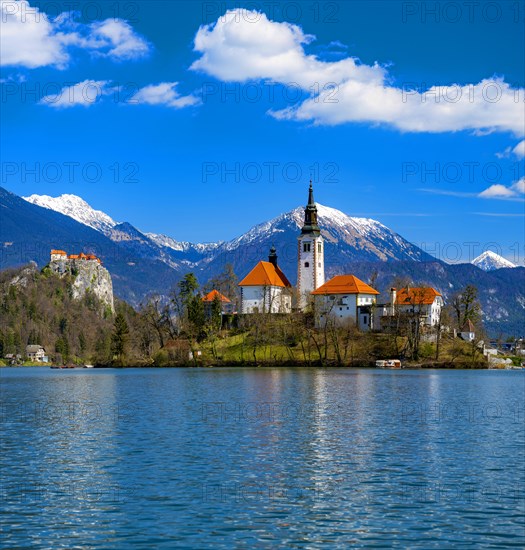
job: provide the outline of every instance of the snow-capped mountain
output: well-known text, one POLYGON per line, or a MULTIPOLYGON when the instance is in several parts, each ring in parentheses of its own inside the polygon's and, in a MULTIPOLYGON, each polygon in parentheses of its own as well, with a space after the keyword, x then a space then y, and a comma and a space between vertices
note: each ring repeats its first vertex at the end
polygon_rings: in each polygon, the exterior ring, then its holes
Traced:
MULTIPOLYGON (((349 245, 354 248, 360 260, 374 260, 388 261, 389 259, 402 260, 410 259, 418 261, 431 257, 376 220, 365 218, 351 217, 339 210, 317 203, 318 221, 323 236, 329 245, 349 245)), ((224 245, 224 250, 233 250, 242 245, 246 245, 270 238, 277 239, 289 230, 293 232, 295 240, 304 222, 304 207, 298 207, 273 219, 253 227, 248 232, 224 245)), ((294 239, 294 248, 296 243, 294 239)))
POLYGON ((180 267, 179 263, 193 268, 204 255, 208 256, 223 243, 197 243, 179 242, 168 236, 142 232, 126 222, 122 223, 117 222, 104 212, 94 209, 80 197, 72 194, 66 194, 56 197, 34 194, 28 197, 22 197, 28 202, 63 214, 102 233, 115 242, 120 244, 135 255, 142 258, 158 259, 174 268, 180 267))
POLYGON ((145 233, 148 238, 149 238, 158 245, 164 247, 169 248, 178 252, 186 252, 192 250, 194 250, 200 253, 206 253, 216 249, 223 244, 223 241, 207 243, 193 243, 182 241, 178 241, 166 235, 151 233, 145 233))
POLYGON ((489 251, 484 252, 473 260, 471 263, 481 269, 485 271, 491 271, 502 268, 514 268, 517 266, 511 262, 503 257, 489 250, 489 251))
MULTIPOLYGON (((80 197, 68 194, 54 198, 44 195, 32 195, 24 200, 64 214, 102 233, 124 248, 135 257, 159 260, 176 269, 192 269, 206 276, 212 276, 221 271, 225 263, 231 263, 240 274, 245 273, 251 268, 254 261, 267 256, 269 248, 273 245, 277 247, 281 265, 288 270, 293 280, 296 270, 296 258, 297 236, 304 220, 304 207, 299 207, 255 226, 242 235, 227 242, 205 243, 193 243, 177 240, 169 236, 142 232, 126 222, 118 223, 105 213, 94 209, 80 197)), ((318 204, 318 218, 322 233, 326 241, 325 258, 328 270, 338 268, 351 261, 430 260, 430 256, 379 222, 371 219, 351 217, 336 209, 318 204)))
MULTIPOLYGON (((352 217, 336 209, 317 203, 319 225, 325 241, 325 263, 328 276, 350 269, 350 264, 357 262, 386 262, 399 260, 420 262, 435 260, 431 256, 379 222, 373 219, 352 217)), ((217 274, 227 262, 232 264, 239 276, 245 275, 257 260, 267 257, 270 246, 275 245, 279 259, 279 264, 291 281, 295 280, 297 267, 297 237, 304 221, 304 207, 299 207, 261 224, 256 225, 247 232, 219 247, 215 256, 206 267, 206 271, 217 274)))
POLYGON ((83 224, 88 226, 107 235, 118 223, 102 211, 93 209, 88 203, 78 196, 71 194, 64 194, 57 197, 53 197, 46 195, 40 195, 34 194, 27 197, 22 197, 27 201, 38 206, 53 210, 68 216, 83 224))

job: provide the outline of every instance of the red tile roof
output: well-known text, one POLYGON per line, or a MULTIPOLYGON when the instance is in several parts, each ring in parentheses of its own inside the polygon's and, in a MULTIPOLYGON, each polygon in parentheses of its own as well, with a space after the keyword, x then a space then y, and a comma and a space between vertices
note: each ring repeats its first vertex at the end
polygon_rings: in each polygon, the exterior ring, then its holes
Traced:
POLYGON ((339 275, 334 277, 313 292, 311 294, 316 295, 345 294, 370 294, 379 295, 380 293, 376 290, 353 275, 339 275))
POLYGON ((205 302, 213 302, 216 296, 218 296, 221 301, 221 302, 230 303, 231 301, 225 296, 216 290, 214 289, 201 299, 205 302))
POLYGON ((419 288, 403 288, 397 291, 396 304, 401 305, 428 305, 432 304, 437 296, 441 296, 441 294, 433 288, 429 287, 423 287, 419 288))
POLYGON ((59 255, 67 256, 66 252, 62 250, 56 250, 52 249, 50 254, 59 255))
POLYGON ((91 254, 85 255, 87 254, 81 253, 78 255, 72 254, 68 256, 68 259, 75 260, 83 259, 86 260, 95 260, 99 263, 101 263, 100 259, 95 255, 91 254))
POLYGON ((239 284, 239 286, 267 286, 288 287, 292 286, 280 268, 273 265, 272 263, 264 261, 260 261, 239 284))

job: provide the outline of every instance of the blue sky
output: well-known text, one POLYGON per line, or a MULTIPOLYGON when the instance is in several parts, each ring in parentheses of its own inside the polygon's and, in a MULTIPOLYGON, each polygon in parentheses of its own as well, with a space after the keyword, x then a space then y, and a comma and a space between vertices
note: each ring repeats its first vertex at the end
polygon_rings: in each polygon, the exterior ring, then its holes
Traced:
POLYGON ((353 215, 375 218, 433 254, 454 261, 467 261, 488 247, 521 264, 524 256, 523 147, 524 132, 525 4, 517 2, 483 2, 467 7, 464 2, 440 2, 438 14, 431 12, 435 2, 193 2, 171 1, 125 2, 41 2, 23 6, 13 0, 2 0, 2 186, 20 195, 74 193, 119 221, 128 221, 145 231, 167 234, 179 240, 207 241, 231 239, 258 223, 304 203, 311 171, 314 176, 317 201, 353 215), (427 91, 442 85, 436 97, 427 91), (64 15, 73 4, 77 13, 64 15))

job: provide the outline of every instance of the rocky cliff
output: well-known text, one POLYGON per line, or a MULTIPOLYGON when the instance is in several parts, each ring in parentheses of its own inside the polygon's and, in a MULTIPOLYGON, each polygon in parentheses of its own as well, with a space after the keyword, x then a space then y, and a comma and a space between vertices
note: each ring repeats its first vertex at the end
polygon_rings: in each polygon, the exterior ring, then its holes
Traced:
POLYGON ((114 313, 114 307, 113 288, 111 276, 108 270, 103 267, 97 260, 73 259, 62 259, 58 260, 51 260, 49 264, 50 269, 55 273, 61 276, 69 274, 73 277, 72 290, 72 297, 75 299, 82 299, 88 291, 92 292, 101 302, 110 308, 112 313, 114 313))

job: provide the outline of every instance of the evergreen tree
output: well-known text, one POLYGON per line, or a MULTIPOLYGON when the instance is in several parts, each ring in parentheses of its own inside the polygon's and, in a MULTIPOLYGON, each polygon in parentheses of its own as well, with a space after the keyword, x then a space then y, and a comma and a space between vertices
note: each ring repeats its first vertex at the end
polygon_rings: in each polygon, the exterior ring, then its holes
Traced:
POLYGON ((63 335, 56 340, 55 347, 55 352, 59 354, 65 358, 66 360, 69 355, 69 344, 67 339, 63 335))
POLYGON ((86 339, 83 332, 80 332, 79 335, 78 339, 79 341, 79 349, 81 356, 86 350, 86 339))
POLYGON ((188 320, 197 335, 199 335, 203 328, 205 324, 205 319, 204 304, 200 295, 195 295, 190 298, 187 305, 188 311, 188 320))
POLYGON ((199 287, 199 284, 194 274, 192 273, 187 273, 184 277, 178 284, 180 291, 180 293, 183 303, 187 306, 190 300, 195 294, 199 287))
POLYGON ((112 349, 113 355, 117 357, 118 361, 121 365, 126 354, 128 339, 129 341, 129 328, 126 319, 122 313, 118 313, 115 318, 114 325, 114 329, 112 337, 112 349))
POLYGON ((212 301, 211 308, 211 315, 210 324, 214 330, 220 330, 222 322, 222 303, 220 298, 217 294, 212 301))

